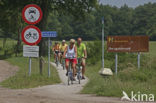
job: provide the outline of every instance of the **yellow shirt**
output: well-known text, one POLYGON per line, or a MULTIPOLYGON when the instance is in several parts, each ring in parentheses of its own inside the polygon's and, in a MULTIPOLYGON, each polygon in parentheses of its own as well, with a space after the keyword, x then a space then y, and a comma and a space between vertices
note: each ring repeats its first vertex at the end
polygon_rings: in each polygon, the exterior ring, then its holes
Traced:
POLYGON ((61 52, 64 52, 65 48, 69 45, 66 44, 62 45, 61 43, 60 48, 61 52))

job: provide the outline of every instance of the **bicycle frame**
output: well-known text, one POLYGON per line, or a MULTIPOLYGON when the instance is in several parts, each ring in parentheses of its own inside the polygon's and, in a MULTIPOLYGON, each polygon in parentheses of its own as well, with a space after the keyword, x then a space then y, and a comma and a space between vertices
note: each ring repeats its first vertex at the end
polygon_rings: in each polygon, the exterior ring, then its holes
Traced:
POLYGON ((77 79, 79 80, 79 84, 80 84, 81 78, 81 68, 82 58, 77 58, 77 63, 78 61, 77 66, 77 79))
POLYGON ((70 80, 71 82, 72 85, 73 83, 73 75, 72 68, 72 64, 73 63, 69 62, 68 75, 68 85, 70 85, 70 80))
POLYGON ((64 71, 65 68, 65 59, 62 58, 62 65, 64 71))
POLYGON ((58 57, 59 53, 56 53, 56 66, 58 67, 59 62, 58 57))

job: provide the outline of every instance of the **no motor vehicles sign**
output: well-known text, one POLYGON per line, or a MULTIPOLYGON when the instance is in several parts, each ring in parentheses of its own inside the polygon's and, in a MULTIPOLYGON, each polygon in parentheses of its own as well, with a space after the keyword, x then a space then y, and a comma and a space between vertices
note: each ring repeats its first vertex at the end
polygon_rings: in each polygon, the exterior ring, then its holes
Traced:
POLYGON ((29 24, 38 24, 36 23, 40 22, 41 18, 42 20, 42 14, 43 16, 41 8, 38 6, 34 4, 28 4, 30 5, 26 5, 24 8, 22 12, 22 16, 25 22, 29 24))

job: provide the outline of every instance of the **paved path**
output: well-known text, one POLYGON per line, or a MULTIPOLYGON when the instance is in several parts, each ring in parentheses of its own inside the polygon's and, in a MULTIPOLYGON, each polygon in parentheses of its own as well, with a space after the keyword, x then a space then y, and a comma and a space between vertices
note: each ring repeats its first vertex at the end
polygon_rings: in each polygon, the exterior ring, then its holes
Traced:
MULTIPOLYGON (((94 95, 88 95, 80 94, 80 92, 84 85, 87 83, 88 79, 84 80, 83 81, 81 84, 82 85, 78 84, 78 81, 76 82, 72 85, 68 86, 67 83, 67 78, 65 75, 65 69, 64 71, 60 65, 57 69, 60 77, 62 81, 62 83, 54 85, 50 85, 31 89, 21 89, 15 90, 3 88, 1 86, 0 91, 0 103, 124 103, 127 101, 120 101, 120 98, 102 97, 98 97, 94 95)), ((0 61, 0 78, 2 78, 1 81, 7 78, 8 78, 9 75, 13 75, 18 69, 17 67, 13 66, 8 63, 4 61, 0 61)), ((55 64, 51 63, 51 64, 55 66, 55 64)))

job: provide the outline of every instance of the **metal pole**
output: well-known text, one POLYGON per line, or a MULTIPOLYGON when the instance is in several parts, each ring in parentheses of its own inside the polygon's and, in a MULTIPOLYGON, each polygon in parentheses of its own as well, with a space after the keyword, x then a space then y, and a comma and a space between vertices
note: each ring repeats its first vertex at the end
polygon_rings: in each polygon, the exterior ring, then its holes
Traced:
POLYGON ((116 75, 118 71, 117 67, 118 65, 117 66, 118 62, 118 56, 116 52, 115 57, 115 71, 116 75))
POLYGON ((140 69, 140 52, 138 52, 138 69, 140 69))
POLYGON ((50 38, 48 38, 48 75, 50 78, 50 38))
POLYGON ((104 16, 102 19, 102 68, 104 68, 104 16))
POLYGON ((31 73, 31 57, 29 57, 29 70, 28 74, 30 77, 31 73))

